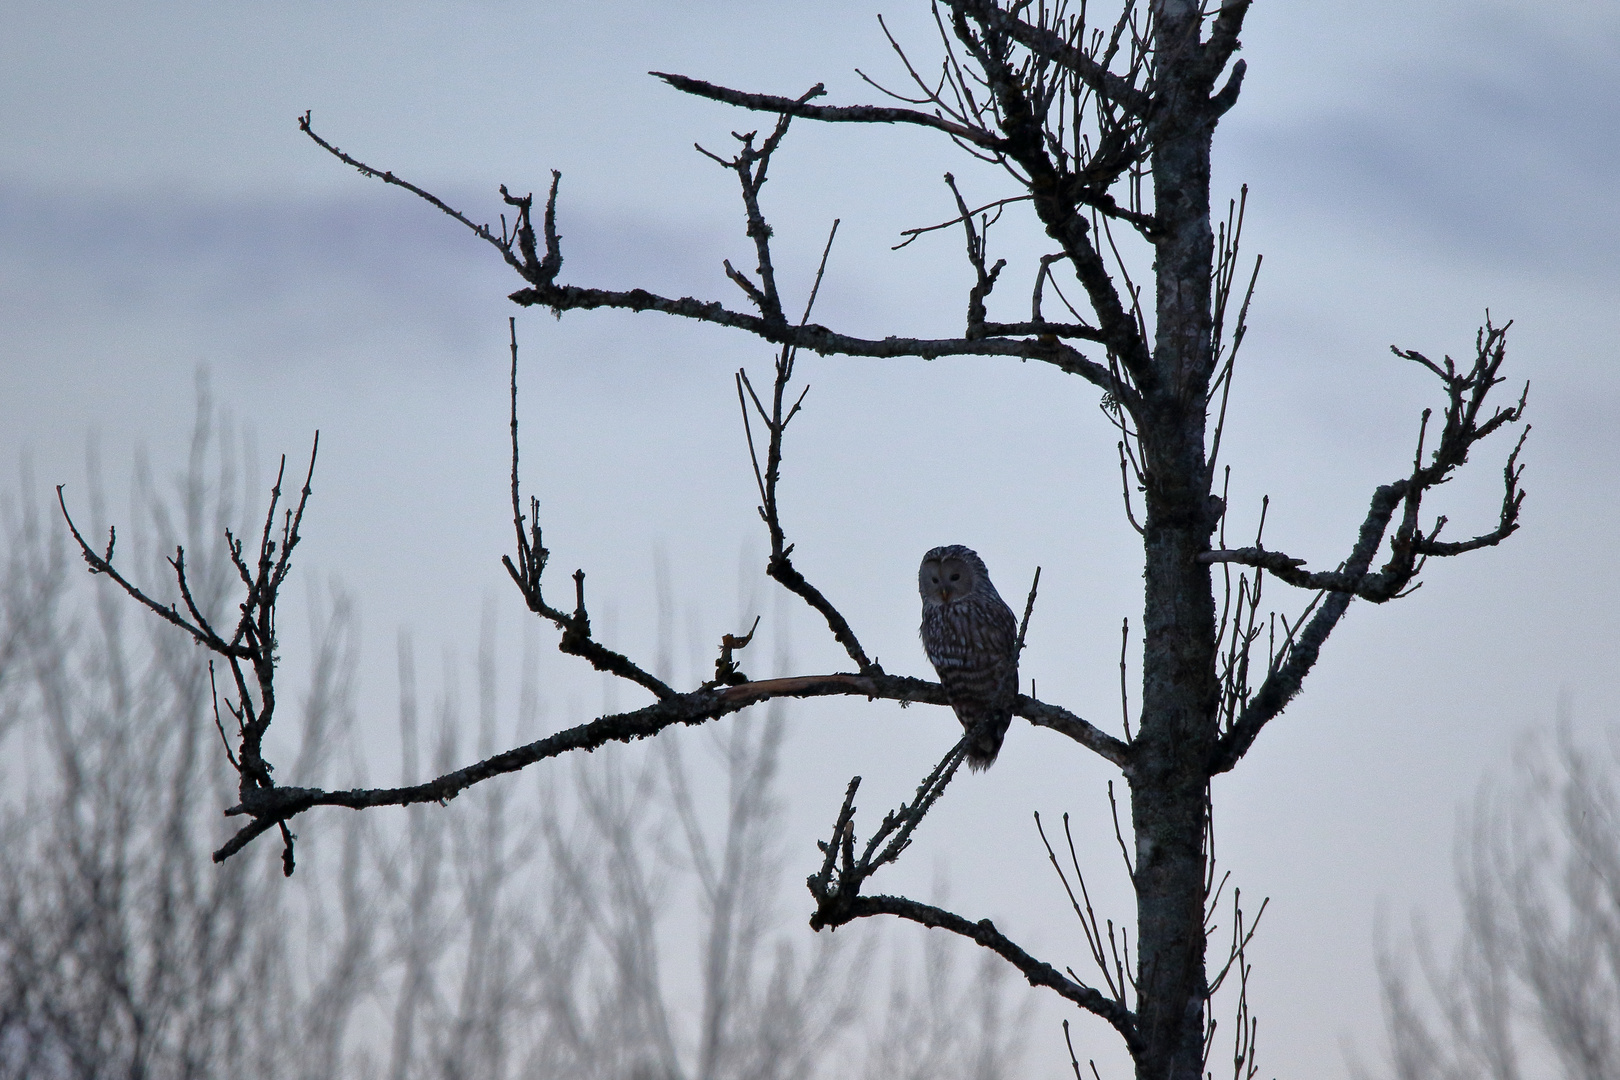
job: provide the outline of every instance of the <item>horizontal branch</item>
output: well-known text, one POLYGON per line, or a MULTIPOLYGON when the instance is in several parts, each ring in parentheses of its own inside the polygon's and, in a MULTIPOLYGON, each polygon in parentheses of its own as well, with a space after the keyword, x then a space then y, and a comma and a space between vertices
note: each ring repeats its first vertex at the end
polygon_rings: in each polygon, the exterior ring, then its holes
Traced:
POLYGON ((1056 338, 1074 337, 1101 343, 1105 343, 1105 336, 1099 328, 1083 323, 1052 323, 1044 321, 1027 321, 1015 323, 986 322, 980 325, 987 335, 1003 336, 1033 334, 1056 338))
MULTIPOLYGON (((213 855, 216 862, 224 861, 269 827, 318 806, 338 806, 352 809, 447 802, 477 783, 571 751, 592 750, 612 742, 628 742, 646 738, 678 724, 693 725, 716 719, 770 699, 860 695, 869 699, 948 705, 942 685, 908 676, 837 674, 772 679, 676 695, 631 712, 609 715, 526 744, 421 784, 403 787, 333 791, 313 788, 280 787, 247 792, 243 801, 225 812, 227 816, 249 815, 254 819, 213 855)), ((1061 707, 1020 696, 1013 710, 1033 723, 1062 733, 1124 768, 1128 760, 1128 747, 1061 707)))
POLYGON ((1051 965, 1032 956, 997 929, 989 919, 973 922, 950 911, 902 897, 876 895, 855 897, 839 911, 849 920, 876 915, 892 915, 931 928, 939 928, 969 939, 1001 956, 1019 970, 1032 986, 1047 988, 1106 1021, 1122 1035, 1133 1055, 1143 1046, 1134 1014, 1119 1002, 1066 976, 1051 965))
POLYGON ((1131 768, 1131 750, 1130 745, 1105 732, 1065 709, 1021 694, 1016 700, 1013 710, 1014 714, 1028 720, 1034 725, 1048 728, 1069 737, 1122 769, 1129 775, 1131 768))
POLYGON ((546 283, 514 292, 509 298, 523 306, 544 306, 559 310, 587 310, 601 308, 657 312, 744 330, 771 343, 805 349, 824 355, 833 354, 879 358, 914 357, 928 359, 961 355, 998 355, 1045 362, 1071 374, 1077 374, 1118 397, 1134 400, 1134 391, 1114 378, 1107 368, 1057 340, 1050 330, 1042 329, 1043 336, 1027 338, 997 337, 933 339, 891 336, 880 339, 866 339, 840 333, 818 324, 775 323, 757 315, 731 310, 720 303, 688 297, 669 298, 641 289, 616 291, 546 283))
MULTIPOLYGON (((879 677, 838 674, 834 675, 789 677, 745 684, 732 688, 728 693, 764 694, 771 697, 808 697, 844 694, 865 694, 868 698, 941 705, 950 704, 940 683, 904 676, 883 675, 879 677)), ((1018 695, 1013 706, 1013 714, 1070 738, 1126 771, 1130 768, 1131 751, 1128 744, 1108 734, 1066 709, 1025 695, 1018 695)), ((749 704, 766 698, 760 696, 750 698, 749 704)))
POLYGON ((818 84, 804 97, 800 99, 736 90, 677 74, 653 71, 649 73, 683 92, 755 111, 829 122, 880 123, 903 123, 937 129, 992 152, 997 152, 1004 140, 988 131, 917 110, 883 106, 825 106, 809 104, 808 100, 825 94, 824 85, 818 84))
POLYGON ((522 306, 545 306, 556 312, 602 308, 657 312, 740 329, 774 344, 807 349, 822 355, 835 354, 876 358, 916 357, 926 359, 959 355, 1002 355, 1048 363, 1068 373, 1077 374, 1129 406, 1136 404, 1137 392, 1103 365, 1087 358, 1047 327, 1031 337, 990 337, 937 339, 890 337, 869 340, 842 334, 815 323, 792 324, 785 321, 729 309, 717 301, 703 301, 692 297, 668 298, 639 288, 623 291, 584 288, 555 283, 563 261, 554 218, 560 173, 554 172, 543 218, 545 254, 539 254, 529 212, 533 197, 513 197, 502 188, 503 199, 518 210, 518 222, 500 237, 448 205, 430 192, 347 154, 315 133, 307 114, 299 120, 301 129, 324 150, 365 175, 404 188, 448 214, 494 248, 531 286, 511 294, 509 298, 522 306))

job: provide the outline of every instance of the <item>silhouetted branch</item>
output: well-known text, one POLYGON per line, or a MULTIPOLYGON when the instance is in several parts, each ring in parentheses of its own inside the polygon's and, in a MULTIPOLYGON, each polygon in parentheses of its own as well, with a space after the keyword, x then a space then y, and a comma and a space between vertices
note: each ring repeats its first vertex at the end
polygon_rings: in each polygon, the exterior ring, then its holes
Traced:
POLYGON ((598 670, 635 682, 663 700, 675 697, 677 692, 622 654, 610 649, 593 639, 584 593, 585 572, 581 569, 574 571, 575 609, 569 613, 550 605, 543 596, 542 576, 550 556, 542 541, 538 500, 531 498, 527 529, 521 507, 517 407, 517 345, 514 319, 509 319, 511 366, 510 374, 511 490, 514 526, 517 540, 517 559, 503 555, 502 562, 530 610, 552 622, 561 632, 559 651, 586 659, 598 670))
POLYGON ((936 231, 942 230, 971 219, 993 209, 999 213, 1004 206, 1027 201, 1031 198, 1028 194, 994 200, 965 214, 960 213, 955 217, 934 225, 904 229, 901 233, 906 239, 900 243, 892 246, 890 250, 899 250, 908 246, 921 236, 936 231))
MULTIPOLYGON (((529 197, 502 196, 519 208, 521 228, 502 238, 452 208, 445 211, 502 253, 502 257, 530 284, 509 297, 519 305, 548 307, 555 312, 601 308, 659 312, 744 330, 771 343, 808 349, 817 353, 882 358, 912 357, 928 359, 954 355, 994 355, 1046 362, 1115 393, 1115 381, 1107 369, 1054 337, 1026 339, 1011 337, 936 339, 891 336, 878 339, 857 338, 811 323, 796 325, 729 309, 717 301, 664 297, 643 289, 607 290, 556 284, 562 263, 560 239, 553 226, 560 175, 555 169, 546 208, 546 251, 542 257, 534 248, 532 228, 528 225, 529 197)), ((427 191, 345 154, 316 135, 306 118, 301 123, 310 137, 334 156, 367 175, 404 188, 444 210, 447 205, 427 191)))
POLYGON ((958 219, 965 229, 967 258, 975 273, 975 281, 969 292, 966 323, 966 335, 970 338, 986 336, 985 324, 987 315, 985 302, 1006 263, 1005 259, 999 260, 990 269, 985 268, 989 229, 1000 216, 999 206, 995 219, 981 214, 979 228, 974 227, 974 213, 970 211, 957 186, 954 175, 948 172, 943 177, 958 207, 958 219))
MULTIPOLYGON (((275 668, 277 664, 276 609, 310 495, 319 437, 315 434, 308 469, 295 507, 284 511, 278 544, 275 526, 286 462, 283 456, 270 497, 253 567, 243 557, 243 543, 227 528, 224 538, 229 557, 247 591, 238 608, 240 617, 229 641, 210 624, 193 594, 182 547, 168 560, 187 611, 183 616, 174 603, 163 605, 126 578, 113 565, 116 533, 110 529, 107 548, 99 553, 86 542, 67 510, 62 485, 57 487, 58 503, 71 534, 92 574, 105 574, 127 594, 174 626, 186 631, 198 644, 228 662, 236 690, 236 702, 226 704, 236 722, 237 749, 233 756, 227 738, 227 758, 239 776, 239 798, 251 802, 256 793, 275 790, 272 764, 263 757, 262 745, 276 712, 275 668)), ((294 865, 293 836, 277 818, 264 825, 282 825, 284 873, 291 875, 294 865)), ((216 711, 215 720, 222 738, 227 737, 216 711)))
MULTIPOLYGON (((1114 107, 1135 96, 1131 85, 1147 68, 1134 36, 1125 79, 1105 75, 1119 37, 1108 46, 1097 40, 1088 41, 1083 16, 1070 22, 1061 37, 1052 26, 1030 26, 987 0, 959 0, 950 4, 952 34, 980 72, 991 99, 979 104, 958 75, 956 89, 973 112, 1000 128, 1006 140, 997 157, 1031 194, 1035 211, 1047 234, 1061 244, 1096 313, 1098 327, 1111 358, 1122 365, 1135 385, 1097 383, 1134 412, 1139 405, 1135 392, 1154 383, 1149 344, 1121 300, 1090 233, 1091 225, 1083 209, 1121 217, 1121 210, 1109 191, 1118 179, 1143 161, 1147 149, 1138 113, 1129 107, 1123 115, 1114 107), (1088 95, 1082 83, 1094 94, 1099 135, 1095 145, 1081 137, 1077 122, 1066 133, 1048 131, 1045 110, 1060 94, 1072 97, 1077 112, 1088 95), (1017 41, 1033 53, 1024 69, 1014 65, 1011 43, 1017 41)), ((1138 229, 1151 236, 1158 225, 1146 216, 1129 215, 1138 229)), ((1062 20, 1043 9, 1043 17, 1062 20)))
POLYGON ((1020 654, 1025 646, 1025 640, 1037 593, 1041 569, 1038 565, 1032 579, 1032 585, 1027 597, 1026 604, 1019 626, 1016 642, 1016 652, 1020 654))
MULTIPOLYGON (((351 156, 321 137, 313 130, 310 110, 299 118, 299 128, 326 151, 365 176, 379 179, 388 184, 401 187, 458 221, 501 252, 508 264, 521 271, 527 266, 536 266, 533 234, 528 218, 532 196, 519 199, 509 196, 504 187, 500 191, 508 204, 518 208, 519 213, 515 227, 509 235, 503 227, 503 235, 498 237, 485 225, 477 224, 430 192, 385 170, 378 170, 351 156)), ((554 247, 551 210, 554 206, 556 185, 560 174, 553 170, 553 189, 547 213, 548 253, 554 247)), ((561 265, 557 266, 550 269, 553 277, 561 265)))
MULTIPOLYGON (((1120 35, 1117 29, 1110 40, 1110 49, 1100 54, 1095 46, 1087 47, 1084 16, 1075 21, 1069 34, 1062 34, 1050 25, 1026 22, 989 0, 947 0, 947 5, 953 12, 966 14, 1024 46, 1038 57, 1055 63, 1075 76, 1101 98, 1136 117, 1144 117, 1151 107, 1153 91, 1151 84, 1140 88, 1135 83, 1136 78, 1144 72, 1144 64, 1134 59, 1123 77, 1108 68, 1120 35)), ((1132 11, 1132 5, 1126 5, 1119 24, 1122 28, 1132 11)), ((1027 10, 1028 5, 1018 5, 1016 10, 1027 10)))
POLYGON ((911 801, 886 814, 857 857, 854 822, 860 777, 851 779, 828 841, 817 841, 823 855, 822 867, 807 879, 807 886, 817 904, 809 923, 813 929, 835 928, 860 918, 888 914, 966 937, 1002 956, 1019 969, 1033 986, 1045 986, 1110 1022, 1125 1038, 1133 1053, 1139 1044, 1133 1014, 1123 1003, 1060 973, 1050 965, 1036 959, 999 932, 988 919, 974 923, 952 912, 902 897, 860 895, 864 883, 884 866, 895 862, 911 842, 912 835, 953 778, 978 731, 966 732, 918 786, 911 801))
POLYGON ((1449 356, 1442 367, 1416 351, 1393 349, 1396 355, 1415 361, 1441 377, 1448 397, 1439 443, 1425 466, 1423 454, 1431 410, 1424 410, 1413 470, 1408 477, 1377 488, 1351 555, 1337 572, 1304 571, 1304 560, 1257 547, 1207 552, 1198 558, 1205 563, 1234 563, 1261 568, 1296 587, 1347 593, 1378 603, 1402 596, 1429 556, 1450 556, 1497 544, 1516 531, 1524 494, 1518 484, 1523 471, 1517 459, 1530 429, 1527 425, 1508 457, 1503 473, 1504 493, 1496 527, 1467 541, 1448 543, 1436 539, 1448 519, 1439 517, 1427 533, 1420 527, 1419 514, 1424 494, 1447 480, 1466 461, 1471 448, 1503 426, 1522 421, 1529 386, 1514 405, 1497 409, 1486 419, 1479 418, 1489 391, 1503 380, 1496 374, 1505 357, 1505 334, 1511 323, 1497 328, 1487 319, 1476 340, 1476 359, 1467 373, 1458 372, 1449 356), (1390 542, 1390 559, 1377 573, 1369 573, 1371 561, 1382 542, 1398 507, 1403 515, 1390 542))
MULTIPOLYGON (((864 675, 840 673, 764 680, 718 689, 676 694, 637 710, 607 715, 445 774, 429 782, 402 787, 340 791, 285 787, 252 790, 240 803, 225 812, 230 816, 246 815, 255 818, 214 854, 215 861, 224 861, 265 830, 316 806, 367 807, 449 801, 471 785, 574 750, 592 750, 613 742, 629 742, 649 737, 677 724, 694 725, 741 711, 749 706, 773 699, 851 696, 903 702, 949 705, 942 687, 936 682, 884 674, 864 675)), ((1123 767, 1128 761, 1127 747, 1061 707, 1019 696, 1013 713, 1066 735, 1123 767)))
POLYGON ((648 73, 685 93, 756 111, 830 122, 881 123, 903 123, 937 129, 976 146, 995 151, 1002 140, 987 130, 916 110, 879 106, 826 106, 808 104, 815 98, 825 96, 825 86, 819 83, 798 99, 736 90, 677 74, 652 71, 648 73))
MULTIPOLYGON (((775 363, 770 409, 765 407, 743 368, 737 371, 735 381, 751 462, 762 504, 757 509, 768 530, 771 545, 766 574, 803 599, 824 618, 834 636, 862 673, 881 674, 883 669, 869 659, 845 617, 791 562, 792 544, 787 543, 780 519, 778 491, 786 427, 800 410, 809 388, 807 384, 789 407, 786 397, 797 357, 797 348, 785 344, 780 350, 775 363), (753 436, 750 405, 768 431, 765 467, 761 467, 753 436)), ((805 325, 813 309, 839 222, 834 220, 800 324, 805 325)), ((757 203, 750 201, 750 221, 757 210, 757 203)), ((750 182, 745 176, 743 185, 747 191, 750 182)), ((780 300, 773 309, 780 315, 780 300)))
POLYGON ((878 895, 856 897, 839 913, 844 917, 837 923, 826 923, 832 926, 875 915, 892 915, 931 928, 943 929, 968 939, 994 952, 1017 968, 1032 986, 1048 988, 1085 1010, 1104 1019, 1124 1038, 1127 1048, 1134 1053, 1142 1047, 1135 1015, 1093 988, 1086 987, 1067 977, 1051 965, 1032 956, 997 929, 989 918, 974 922, 947 910, 902 897, 878 895))
POLYGON ((855 856, 854 801, 861 779, 858 775, 851 780, 829 841, 817 842, 825 857, 820 871, 807 879, 807 885, 818 906, 809 923, 814 930, 841 925, 849 920, 843 915, 850 902, 859 897, 863 883, 885 865, 895 862, 911 842, 912 835, 951 782, 966 753, 970 735, 965 733, 918 786, 912 800, 887 813, 866 843, 858 860, 855 856))
POLYGON ((1431 412, 1425 409, 1412 471, 1407 478, 1378 487, 1349 557, 1336 572, 1308 572, 1300 559, 1258 547, 1208 552, 1198 557, 1204 563, 1236 563, 1263 569, 1291 585, 1330 593, 1297 636, 1292 632, 1284 658, 1274 657, 1264 682, 1220 741, 1212 758, 1211 773, 1229 770, 1253 742, 1260 729, 1298 693, 1323 644, 1354 596, 1379 603, 1406 595, 1428 556, 1448 556, 1497 544, 1516 531, 1524 494, 1518 485, 1523 471, 1517 459, 1529 431, 1528 424, 1510 453, 1503 471, 1504 492, 1496 528, 1468 541, 1447 544, 1436 539, 1447 518, 1441 516, 1427 532, 1418 521, 1424 493, 1445 482, 1465 462, 1473 446, 1503 426, 1523 420, 1528 387, 1516 403, 1480 418, 1489 391, 1502 380, 1497 373, 1505 357, 1505 334, 1511 323, 1497 328, 1488 319, 1476 337, 1476 357, 1468 372, 1459 372, 1448 356, 1441 365, 1414 351, 1393 350, 1440 376, 1448 397, 1438 444, 1424 464, 1424 449, 1431 412), (1398 508, 1403 512, 1389 543, 1390 558, 1378 572, 1370 569, 1398 508))
MULTIPOLYGON (((1038 812, 1034 816, 1042 842, 1082 928, 1093 963, 1103 975, 1109 998, 1122 1009, 1128 1009, 1127 989, 1135 989, 1136 978, 1130 968, 1130 953, 1128 935, 1122 926, 1117 932, 1113 919, 1106 920, 1106 929, 1097 915, 1079 865, 1068 814, 1063 815, 1064 831, 1075 881, 1072 886, 1047 837, 1038 812), (1075 885, 1080 889, 1079 897, 1074 892, 1075 885)), ((1079 985, 1085 985, 1070 968, 1069 973, 1079 985)))

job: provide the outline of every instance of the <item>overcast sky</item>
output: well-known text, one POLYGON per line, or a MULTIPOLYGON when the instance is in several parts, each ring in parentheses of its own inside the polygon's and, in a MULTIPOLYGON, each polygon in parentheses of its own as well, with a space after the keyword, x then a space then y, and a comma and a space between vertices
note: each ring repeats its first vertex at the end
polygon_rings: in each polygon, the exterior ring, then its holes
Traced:
MULTIPOLYGON (((566 281, 648 287, 740 303, 719 262, 749 258, 732 178, 696 154, 764 121, 680 96, 643 73, 655 68, 787 95, 824 81, 835 104, 871 100, 853 68, 898 83, 876 13, 925 61, 937 49, 924 7, 859 3, 55 3, 9 0, 0 16, 0 461, 30 460, 37 498, 61 481, 81 500, 90 435, 117 493, 140 451, 161 477, 182 469, 198 370, 261 453, 301 456, 318 427, 323 450, 298 573, 317 583, 336 575, 358 598, 366 629, 362 691, 378 773, 388 771, 394 634, 412 627, 422 655, 472 653, 485 598, 495 597, 513 703, 523 611, 497 564, 508 545, 505 319, 519 316, 526 485, 542 499, 558 594, 582 565, 599 628, 633 655, 653 656, 655 553, 667 557, 693 682, 720 633, 773 606, 759 573, 764 545, 730 379, 739 364, 763 373, 770 353, 738 335, 642 315, 519 312, 504 297, 520 284, 490 249, 428 206, 338 165, 296 130, 300 113, 346 150, 434 189, 482 221, 499 215, 498 184, 539 191, 560 168, 566 281)), ((1522 733, 1549 723, 1561 693, 1587 731, 1620 717, 1618 503, 1620 393, 1620 13, 1609 3, 1261 3, 1248 15, 1245 94, 1217 132, 1216 199, 1250 185, 1247 249, 1266 256, 1222 454, 1233 468, 1233 530, 1245 537, 1269 494, 1268 544, 1328 565, 1347 552, 1373 487, 1408 467, 1422 407, 1440 404, 1433 381, 1389 354, 1390 343, 1467 360, 1483 311, 1513 323, 1508 380, 1532 382, 1524 528, 1501 548, 1432 563, 1418 594, 1384 608, 1355 604, 1296 703, 1216 791, 1218 847, 1246 894, 1273 898, 1253 958, 1266 1075, 1340 1077, 1346 1042, 1373 1056, 1382 1038, 1372 960, 1376 913, 1450 927, 1450 854, 1457 813, 1486 775, 1505 776, 1522 733)), ((924 675, 913 573, 922 550, 943 542, 976 546, 1009 597, 1045 568, 1024 669, 1047 697, 1107 727, 1116 722, 1119 621, 1140 616, 1140 552, 1121 512, 1112 437, 1088 384, 1008 360, 888 361, 803 358, 812 391, 787 447, 783 517, 802 569, 836 601, 889 671, 924 675)), ((925 132, 823 128, 797 123, 765 189, 786 288, 802 298, 831 218, 843 219, 818 311, 827 324, 861 334, 958 333, 969 281, 955 232, 891 252, 901 229, 948 218, 947 168, 983 201, 1008 193, 1008 181, 925 132)), ((994 771, 962 780, 883 889, 925 893, 943 860, 955 908, 1077 968, 1084 950, 1029 824, 1031 811, 1075 814, 1112 915, 1131 917, 1106 818, 1108 768, 1049 732, 1016 726, 994 771)), ((840 701, 798 704, 788 752, 793 857, 807 871, 849 775, 865 774, 867 814, 902 798, 954 736, 947 712, 840 701)), ((1434 503, 1461 536, 1493 523, 1508 440, 1495 440, 1434 503)), ((561 727, 593 716, 603 693, 547 648, 548 724, 561 727)), ((1012 261, 1004 302, 1015 311, 1039 233, 1010 215, 991 251, 1012 261)), ((847 663, 812 618, 794 618, 791 650, 802 671, 847 663)), ((1032 1032, 1038 1076, 1066 1069, 1052 1008, 1032 1032)), ((1114 1061, 1107 1027, 1082 1021, 1086 1052, 1114 1061)))

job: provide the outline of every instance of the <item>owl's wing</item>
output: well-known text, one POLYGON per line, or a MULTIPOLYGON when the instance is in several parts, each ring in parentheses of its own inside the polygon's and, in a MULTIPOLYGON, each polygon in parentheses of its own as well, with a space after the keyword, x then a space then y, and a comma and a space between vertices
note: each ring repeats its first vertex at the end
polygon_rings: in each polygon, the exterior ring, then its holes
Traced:
POLYGON ((1016 647, 1018 627, 1016 616, 1004 601, 997 597, 986 605, 984 627, 987 639, 985 643, 995 655, 1011 657, 1016 664, 1016 647))

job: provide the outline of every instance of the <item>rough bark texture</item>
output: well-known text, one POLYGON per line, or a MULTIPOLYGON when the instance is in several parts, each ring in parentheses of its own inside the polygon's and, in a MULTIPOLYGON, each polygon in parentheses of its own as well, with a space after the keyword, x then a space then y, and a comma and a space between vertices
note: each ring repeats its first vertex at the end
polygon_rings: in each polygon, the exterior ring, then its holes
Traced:
POLYGON ((1153 384, 1142 388, 1144 400, 1138 419, 1146 481, 1143 701, 1130 781, 1137 860, 1134 881, 1138 905, 1139 1020, 1145 1049, 1137 1061, 1138 1076, 1190 1080, 1203 1073, 1205 978, 1204 890, 1207 775, 1203 772, 1216 734, 1215 613, 1211 574, 1195 557, 1207 549, 1215 524, 1207 484, 1205 391, 1212 365, 1210 291, 1214 263, 1209 190, 1211 133, 1208 79, 1200 77, 1200 6, 1183 1, 1157 3, 1159 132, 1151 160, 1159 238, 1155 246, 1156 331, 1153 384))

